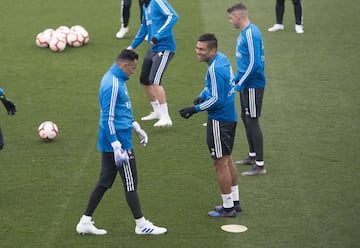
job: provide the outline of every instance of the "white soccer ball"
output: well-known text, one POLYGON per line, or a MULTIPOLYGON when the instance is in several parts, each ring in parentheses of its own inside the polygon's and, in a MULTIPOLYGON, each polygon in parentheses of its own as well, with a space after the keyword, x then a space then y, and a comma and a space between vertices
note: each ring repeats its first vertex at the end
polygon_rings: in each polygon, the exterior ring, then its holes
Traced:
POLYGON ((48 34, 51 38, 52 34, 56 31, 55 30, 51 28, 48 28, 44 30, 43 33, 46 34, 48 34))
POLYGON ((35 42, 37 46, 41 48, 45 48, 49 46, 49 42, 51 37, 49 36, 47 35, 49 34, 45 34, 42 32, 40 33, 36 36, 35 42))
POLYGON ((79 33, 78 32, 70 31, 68 35, 67 36, 67 44, 73 47, 81 47, 79 46, 83 45, 84 41, 84 37, 79 33))
POLYGON ((45 141, 50 141, 56 138, 56 137, 58 133, 58 128, 56 124, 52 121, 43 121, 38 128, 38 133, 41 139, 45 141))
POLYGON ((51 39, 49 43, 49 47, 52 51, 57 52, 63 52, 61 51, 65 50, 67 42, 66 41, 66 37, 62 34, 57 33, 55 32, 51 39))
POLYGON ((61 26, 58 27, 58 29, 57 27, 55 31, 58 33, 60 33, 64 34, 65 38, 70 32, 70 28, 67 26, 63 26, 65 25, 61 26))
POLYGON ((73 25, 70 29, 70 31, 72 31, 76 33, 77 33, 83 37, 83 44, 87 44, 89 41, 89 36, 88 32, 83 26, 79 25, 73 25))

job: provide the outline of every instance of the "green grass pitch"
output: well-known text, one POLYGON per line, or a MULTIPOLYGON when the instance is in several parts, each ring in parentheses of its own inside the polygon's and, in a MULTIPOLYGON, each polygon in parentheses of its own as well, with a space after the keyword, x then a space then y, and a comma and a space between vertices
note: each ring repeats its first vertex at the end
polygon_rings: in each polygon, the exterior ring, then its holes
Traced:
MULTIPOLYGON (((169 0, 180 16, 175 29, 178 50, 163 79, 174 124, 170 129, 154 129, 151 122, 139 122, 149 135, 149 146, 145 149, 135 142, 139 174, 139 192, 144 215, 157 224, 168 227, 168 234, 161 236, 137 236, 134 232, 134 222, 126 205, 120 180, 107 193, 94 215, 97 226, 108 230, 108 234, 102 237, 77 235, 75 228, 99 174, 100 156, 96 149, 98 121, 98 88, 101 77, 115 59, 120 50, 127 47, 136 33, 139 22, 137 1, 133 1, 129 32, 126 38, 119 40, 114 35, 119 30, 120 0, 102 1, 68 0, 60 1, 32 0, 0 0, 0 84, 9 98, 17 103, 18 111, 14 117, 7 116, 4 108, 0 107, 0 122, 6 144, 0 155, 0 247, 152 247, 157 248, 237 247, 252 248, 359 247, 360 216, 359 172, 360 106, 358 98, 360 77, 359 68, 359 6, 356 1, 339 2, 334 0, 303 1, 305 34, 299 35, 294 32, 294 18, 291 1, 286 1, 285 30, 277 33, 266 32, 275 20, 275 0, 243 0, 249 9, 251 21, 259 26, 263 33, 266 58, 267 87, 265 94, 261 123, 264 135, 267 175, 249 178, 239 176, 240 196, 244 211, 234 219, 211 219, 206 212, 221 201, 215 175, 205 142, 205 130, 202 124, 206 119, 206 113, 200 113, 188 120, 182 119, 177 110, 190 104, 203 87, 206 64, 197 62, 194 52, 194 45, 199 35, 205 32, 214 32, 219 40, 219 50, 227 55, 235 68, 235 40, 239 32, 229 25, 226 8, 237 1, 191 0, 169 0), (90 33, 90 43, 80 48, 67 48, 65 52, 56 54, 47 49, 36 48, 35 35, 46 28, 82 24, 90 33), (43 120, 54 120, 60 129, 56 141, 48 143, 42 142, 37 135, 37 127, 43 120), (243 224, 249 228, 247 232, 240 234, 225 233, 220 228, 221 224, 243 224)), ((148 113, 150 106, 139 83, 140 67, 128 83, 136 120, 148 113)), ((247 148, 242 123, 239 122, 233 156, 238 160, 247 154, 247 148)), ((147 47, 145 43, 137 49, 142 58, 147 47)), ((238 167, 240 173, 248 168, 238 167)))

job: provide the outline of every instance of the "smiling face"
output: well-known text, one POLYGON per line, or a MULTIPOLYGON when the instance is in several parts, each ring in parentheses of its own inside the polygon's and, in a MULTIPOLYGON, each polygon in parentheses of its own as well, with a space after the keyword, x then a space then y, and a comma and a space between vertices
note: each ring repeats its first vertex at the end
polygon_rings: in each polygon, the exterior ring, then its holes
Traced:
POLYGON ((217 49, 215 48, 209 48, 208 46, 208 42, 197 41, 195 48, 195 52, 197 56, 198 61, 201 61, 209 63, 211 60, 215 55, 217 51, 217 49))

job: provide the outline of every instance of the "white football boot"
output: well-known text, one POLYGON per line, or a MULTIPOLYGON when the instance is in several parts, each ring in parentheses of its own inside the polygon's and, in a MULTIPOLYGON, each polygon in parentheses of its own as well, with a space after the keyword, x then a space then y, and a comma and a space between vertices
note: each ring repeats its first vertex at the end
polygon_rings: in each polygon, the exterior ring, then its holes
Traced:
POLYGON ((124 37, 129 30, 129 29, 128 27, 124 27, 123 24, 120 29, 116 34, 116 38, 119 38, 120 39, 124 37))
POLYGON ((100 235, 104 235, 108 232, 107 231, 103 229, 99 229, 94 226, 95 223, 92 221, 88 222, 84 221, 80 221, 77 225, 76 227, 76 231, 80 234, 84 235, 87 234, 100 235))
POLYGON ((160 114, 157 112, 151 112, 150 114, 141 118, 141 120, 145 121, 147 120, 151 120, 160 119, 160 114))
POLYGON ((163 234, 167 232, 167 228, 155 226, 153 223, 147 220, 146 220, 144 224, 141 226, 136 226, 135 229, 135 233, 139 235, 159 235, 163 234))
POLYGON ((152 126, 156 127, 171 127, 172 125, 172 121, 169 116, 167 117, 163 117, 152 126))
POLYGON ((303 26, 301 25, 295 25, 295 32, 299 34, 300 34, 304 33, 303 26))
POLYGON ((280 24, 276 24, 274 25, 267 30, 270 32, 274 32, 282 30, 284 30, 284 25, 280 24))

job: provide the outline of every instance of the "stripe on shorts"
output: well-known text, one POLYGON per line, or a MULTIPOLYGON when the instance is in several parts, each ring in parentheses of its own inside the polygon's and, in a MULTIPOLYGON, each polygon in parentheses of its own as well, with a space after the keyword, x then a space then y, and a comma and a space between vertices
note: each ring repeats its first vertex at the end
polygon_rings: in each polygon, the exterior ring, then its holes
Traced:
POLYGON ((220 128, 219 121, 215 120, 212 120, 212 126, 213 134, 215 153, 217 158, 219 158, 223 156, 222 151, 221 136, 220 132, 220 128))
POLYGON ((170 52, 171 51, 164 51, 163 55, 162 56, 160 64, 157 71, 154 79, 154 83, 155 85, 159 85, 161 80, 161 78, 163 74, 167 64, 170 52))

